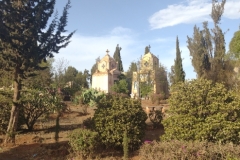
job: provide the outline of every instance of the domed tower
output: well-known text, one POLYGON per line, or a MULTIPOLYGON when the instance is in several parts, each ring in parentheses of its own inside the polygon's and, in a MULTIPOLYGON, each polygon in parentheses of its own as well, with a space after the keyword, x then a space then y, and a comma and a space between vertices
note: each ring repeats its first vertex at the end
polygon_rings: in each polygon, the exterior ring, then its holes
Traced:
POLYGON ((139 70, 137 72, 133 72, 132 87, 132 94, 130 95, 141 96, 140 91, 139 82, 142 83, 144 83, 152 88, 152 93, 159 94, 160 90, 159 89, 159 85, 160 85, 158 80, 159 76, 157 70, 159 66, 159 60, 155 55, 150 52, 148 52, 142 57, 138 66, 139 70))
POLYGON ((96 89, 103 92, 107 93, 111 92, 111 88, 115 81, 118 81, 118 77, 121 73, 117 68, 117 62, 108 54, 109 52, 107 49, 107 54, 99 61, 97 65, 97 69, 95 73, 92 76, 92 88, 96 89))

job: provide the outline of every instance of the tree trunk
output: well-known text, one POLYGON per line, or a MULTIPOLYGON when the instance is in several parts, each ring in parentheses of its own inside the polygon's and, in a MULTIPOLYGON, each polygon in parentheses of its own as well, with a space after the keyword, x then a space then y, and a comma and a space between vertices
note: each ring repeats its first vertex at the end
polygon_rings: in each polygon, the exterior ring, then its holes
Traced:
POLYGON ((18 119, 19 115, 19 111, 20 107, 19 102, 20 96, 21 82, 18 77, 17 70, 17 68, 14 75, 14 87, 13 102, 11 112, 10 119, 8 125, 7 131, 4 143, 15 143, 15 136, 17 129, 18 119))
POLYGON ((55 141, 58 142, 59 138, 60 125, 59 122, 61 114, 61 110, 60 112, 58 108, 56 120, 55 133, 55 141))

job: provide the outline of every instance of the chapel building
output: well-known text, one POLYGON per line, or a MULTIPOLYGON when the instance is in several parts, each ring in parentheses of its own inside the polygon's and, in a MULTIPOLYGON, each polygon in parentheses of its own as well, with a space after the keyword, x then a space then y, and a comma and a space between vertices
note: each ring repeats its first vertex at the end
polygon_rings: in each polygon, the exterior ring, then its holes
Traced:
POLYGON ((97 63, 97 68, 95 72, 92 76, 92 88, 97 90, 102 91, 105 93, 111 93, 112 91, 111 87, 115 84, 113 83, 119 80, 118 77, 121 73, 118 69, 117 66, 118 66, 116 61, 108 54, 109 52, 107 49, 107 54, 98 62, 97 63))
POLYGON ((140 69, 136 72, 133 72, 132 85, 132 90, 131 97, 141 97, 140 93, 140 89, 139 84, 143 82, 147 83, 148 84, 152 87, 152 92, 155 94, 159 94, 160 92, 160 84, 158 70, 159 64, 159 60, 155 55, 150 52, 148 52, 141 58, 140 63, 138 67, 140 69))

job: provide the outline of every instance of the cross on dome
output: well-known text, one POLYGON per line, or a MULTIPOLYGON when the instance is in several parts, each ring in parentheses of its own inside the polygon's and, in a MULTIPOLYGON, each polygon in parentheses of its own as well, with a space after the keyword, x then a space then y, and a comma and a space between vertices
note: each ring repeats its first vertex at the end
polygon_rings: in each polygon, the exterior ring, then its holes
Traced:
POLYGON ((108 56, 109 50, 107 49, 106 51, 108 56))

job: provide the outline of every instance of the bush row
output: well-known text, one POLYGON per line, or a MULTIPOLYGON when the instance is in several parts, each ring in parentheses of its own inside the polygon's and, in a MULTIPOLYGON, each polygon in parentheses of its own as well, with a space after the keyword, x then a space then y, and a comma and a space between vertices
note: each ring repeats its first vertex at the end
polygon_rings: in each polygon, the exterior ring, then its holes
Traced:
POLYGON ((200 160, 235 160, 240 159, 240 147, 239 145, 235 145, 231 143, 224 144, 220 144, 208 142, 192 141, 187 142, 185 141, 172 140, 172 141, 159 142, 153 141, 153 142, 142 145, 139 151, 139 159, 142 160, 165 160, 169 159, 174 160, 174 159, 195 160, 199 159, 200 160))

